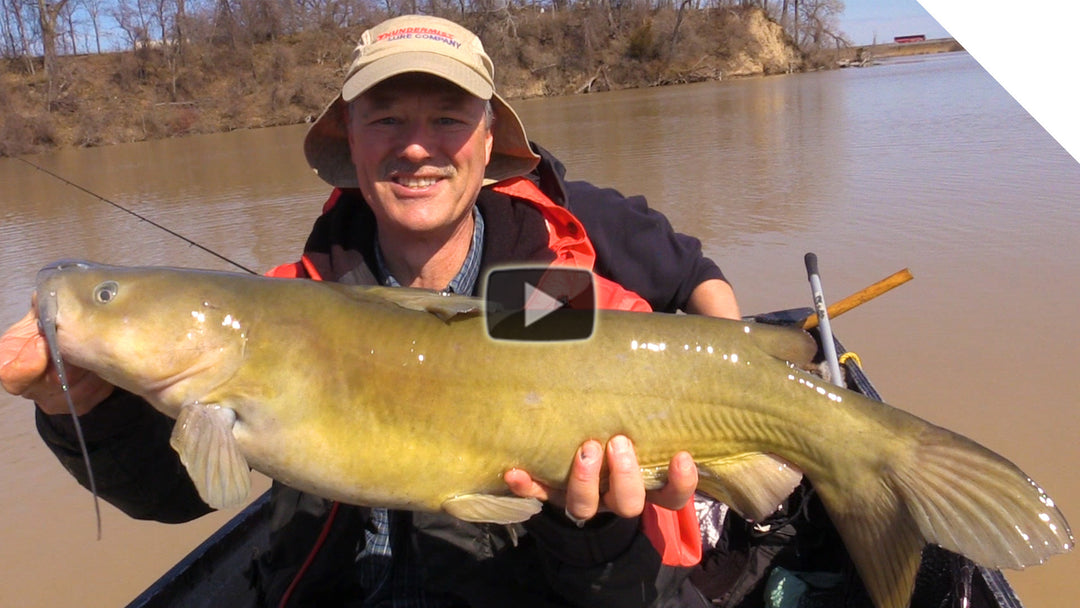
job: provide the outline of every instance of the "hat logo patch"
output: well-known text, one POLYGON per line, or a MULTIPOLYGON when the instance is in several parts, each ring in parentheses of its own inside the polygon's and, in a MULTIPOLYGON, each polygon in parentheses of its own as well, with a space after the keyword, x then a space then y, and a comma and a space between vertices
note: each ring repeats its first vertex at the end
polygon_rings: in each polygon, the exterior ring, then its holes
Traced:
POLYGON ((408 39, 417 39, 430 40, 444 43, 455 48, 460 48, 462 43, 456 40, 452 34, 441 30, 423 27, 405 27, 396 29, 378 35, 376 42, 387 42, 408 39))

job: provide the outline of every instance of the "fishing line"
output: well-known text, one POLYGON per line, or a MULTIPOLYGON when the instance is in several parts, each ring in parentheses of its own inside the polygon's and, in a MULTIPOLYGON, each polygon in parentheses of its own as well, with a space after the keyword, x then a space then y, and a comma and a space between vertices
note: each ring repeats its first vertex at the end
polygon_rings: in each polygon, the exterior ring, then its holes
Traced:
POLYGON ((54 172, 21 157, 14 157, 19 160, 47 174, 60 181, 120 210, 129 214, 181 240, 234 266, 251 274, 257 275, 258 273, 227 257, 140 214, 63 177, 54 172))

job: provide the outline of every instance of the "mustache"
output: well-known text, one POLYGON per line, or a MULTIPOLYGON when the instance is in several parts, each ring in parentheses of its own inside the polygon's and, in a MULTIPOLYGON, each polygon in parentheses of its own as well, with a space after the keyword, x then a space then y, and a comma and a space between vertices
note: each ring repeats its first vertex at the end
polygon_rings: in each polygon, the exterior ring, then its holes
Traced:
POLYGON ((421 175, 427 177, 446 178, 450 178, 456 175, 457 171, 455 167, 451 165, 436 165, 428 163, 419 164, 400 161, 391 161, 382 168, 381 174, 384 179, 388 179, 396 175, 402 174, 407 175, 421 175))

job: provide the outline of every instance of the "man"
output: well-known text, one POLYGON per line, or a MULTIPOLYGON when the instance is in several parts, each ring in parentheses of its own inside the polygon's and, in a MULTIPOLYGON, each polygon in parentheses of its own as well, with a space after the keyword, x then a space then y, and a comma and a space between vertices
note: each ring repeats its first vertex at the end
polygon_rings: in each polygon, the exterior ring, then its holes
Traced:
MULTIPOLYGON (((734 298, 716 267, 702 257, 695 241, 673 233, 667 223, 641 205, 586 184, 565 184, 557 161, 534 152, 515 113, 494 91, 492 64, 474 34, 447 20, 409 15, 387 21, 364 33, 340 94, 308 132, 304 149, 310 164, 335 190, 311 233, 301 261, 277 268, 270 274, 360 284, 404 285, 473 295, 483 270, 508 262, 592 267, 645 294, 660 307, 737 315, 734 298), (675 265, 670 269, 638 260, 652 255, 675 265), (633 253, 635 240, 661 249, 633 253)), ((665 543, 676 542, 651 523, 671 515, 657 505, 685 513, 697 481, 690 454, 677 454, 671 461, 668 486, 646 494, 631 442, 618 436, 606 445, 587 440, 574 458, 567 489, 561 493, 537 483, 524 471, 506 471, 505 480, 512 492, 546 501, 544 510, 526 523, 509 527, 466 523, 441 514, 399 512, 339 505, 275 484, 273 491, 273 541, 252 569, 259 605, 452 606, 676 606, 699 601, 679 570, 666 566, 665 543), (603 492, 599 474, 606 463, 608 484, 603 492)), ((69 380, 79 419, 93 444, 91 453, 102 496, 134 517, 180 522, 208 512, 166 441, 172 424, 141 400, 81 370, 70 369, 69 380)), ((31 314, 0 339, 0 379, 7 390, 35 400, 39 433, 74 475, 83 476, 63 395, 59 394, 31 314)), ((651 308, 640 296, 609 280, 597 278, 600 305, 637 311, 651 308)))

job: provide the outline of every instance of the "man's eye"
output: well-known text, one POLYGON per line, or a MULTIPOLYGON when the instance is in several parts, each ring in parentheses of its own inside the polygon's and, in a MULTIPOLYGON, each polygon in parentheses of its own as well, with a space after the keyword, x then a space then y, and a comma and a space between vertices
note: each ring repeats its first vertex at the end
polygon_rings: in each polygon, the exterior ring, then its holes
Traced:
POLYGON ((474 124, 471 120, 462 117, 444 116, 437 119, 436 124, 446 127, 469 127, 474 124))

